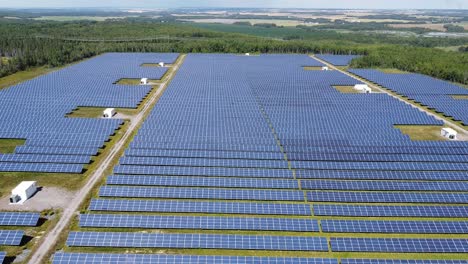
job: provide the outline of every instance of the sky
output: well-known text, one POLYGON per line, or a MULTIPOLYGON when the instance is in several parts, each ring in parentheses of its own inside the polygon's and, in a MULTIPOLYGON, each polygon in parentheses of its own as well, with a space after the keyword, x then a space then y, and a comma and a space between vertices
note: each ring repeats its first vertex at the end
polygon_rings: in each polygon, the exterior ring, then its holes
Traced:
POLYGON ((32 8, 36 7, 41 8, 94 7, 136 8, 169 8, 192 7, 251 7, 274 8, 324 8, 367 9, 468 9, 468 0, 122 0, 118 1, 114 0, 21 0, 17 1, 7 0, 0 0, 0 7, 11 8, 32 8))
POLYGON ((17 1, 7 0, 0 0, 0 8, 32 8, 36 7, 41 8, 87 7, 103 7, 126 8, 169 8, 192 7, 251 7, 274 8, 343 8, 347 9, 351 8, 356 9, 468 9, 468 0, 370 0, 122 0, 118 1, 112 0, 21 0, 17 1))

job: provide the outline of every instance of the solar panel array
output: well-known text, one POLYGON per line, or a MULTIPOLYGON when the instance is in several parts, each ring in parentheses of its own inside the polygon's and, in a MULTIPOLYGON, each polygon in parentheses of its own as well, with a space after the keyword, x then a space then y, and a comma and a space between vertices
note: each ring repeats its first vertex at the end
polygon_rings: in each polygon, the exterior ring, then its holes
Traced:
POLYGON ((6 252, 0 252, 0 263, 4 263, 3 262, 6 256, 6 252))
POLYGON ((154 67, 142 67, 142 63, 157 63, 161 61, 172 63, 178 58, 177 54, 140 53, 136 54, 109 53, 36 78, 5 89, 0 90, 0 139, 26 139, 24 146, 17 147, 14 154, 0 154, 0 171, 17 172, 81 173, 85 165, 90 163, 91 159, 122 124, 122 120, 113 119, 111 120, 84 118, 68 118, 65 116, 78 107, 115 107, 136 108, 151 90, 152 86, 138 85, 120 85, 114 84, 121 78, 141 78, 160 79, 166 72, 168 68, 154 67))
POLYGON ((0 226, 36 226, 39 220, 40 215, 39 213, 19 212, 0 212, 0 226))
POLYGON ((328 251, 328 246, 326 238, 322 237, 279 236, 260 236, 238 235, 195 234, 154 234, 111 232, 71 232, 66 243, 68 246, 79 247, 112 247, 135 248, 175 248, 198 249, 222 249, 255 250, 318 251, 328 251))
MULTIPOLYGON (((189 54, 185 61, 106 182, 99 190, 98 197, 91 200, 89 211, 80 214, 79 227, 70 234, 66 244, 71 247, 125 248, 125 252, 131 252, 130 248, 238 250, 238 255, 252 254, 256 250, 270 250, 272 256, 278 255, 273 251, 392 252, 422 252, 463 253, 468 212, 468 150, 466 142, 443 142, 413 141, 393 126, 400 124, 423 125, 442 125, 440 121, 385 94, 343 94, 331 86, 338 85, 353 85, 360 82, 337 71, 304 71, 303 66, 322 66, 319 62, 302 55, 278 55, 244 56, 212 54, 189 54), (333 237, 341 233, 361 233, 355 244, 352 237, 333 237), (443 237, 448 233, 454 239, 425 239, 426 234, 443 237), (331 249, 323 234, 331 237, 331 249), (110 232, 102 228, 114 228, 116 232, 110 232), (388 236, 403 237, 391 240, 388 236)), ((122 255, 74 255, 63 258, 71 263, 87 257, 99 264, 107 258, 117 261, 122 260, 122 255)), ((144 260, 176 261, 171 258, 160 259, 159 255, 142 255, 144 260)), ((181 263, 192 259, 178 255, 174 258, 181 263)), ((221 257, 227 262, 244 260, 221 257)))
MULTIPOLYGON (((210 264, 214 263, 233 264, 288 264, 292 263, 301 264, 338 264, 337 259, 319 258, 294 258, 272 257, 254 257, 232 256, 208 256, 186 255, 166 255, 122 254, 103 254, 81 253, 65 253, 62 252, 54 254, 52 264, 79 264, 83 263, 94 264, 135 264, 139 263, 152 264, 158 264, 162 263, 167 264, 210 264)), ((459 264, 454 262, 446 264, 459 264)))
POLYGON ((468 95, 468 90, 460 86, 444 81, 439 80, 419 74, 396 74, 384 73, 376 70, 358 69, 353 69, 351 72, 380 85, 419 103, 447 116, 453 117, 456 120, 462 121, 466 125, 468 125, 468 114, 466 110, 468 107, 468 101, 453 98, 453 95, 468 95))
POLYGON ((22 239, 24 235, 24 231, 20 230, 0 230, 0 246, 19 246, 21 243, 22 239))

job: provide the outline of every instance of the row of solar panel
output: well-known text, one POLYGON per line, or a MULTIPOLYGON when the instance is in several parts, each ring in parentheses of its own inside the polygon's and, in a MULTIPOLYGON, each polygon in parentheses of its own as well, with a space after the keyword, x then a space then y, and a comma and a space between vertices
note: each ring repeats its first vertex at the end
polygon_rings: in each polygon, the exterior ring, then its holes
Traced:
POLYGON ((316 220, 306 219, 270 218, 250 218, 245 217, 241 218, 213 217, 197 217, 175 216, 158 216, 103 214, 80 214, 80 227, 120 228, 143 228, 166 229, 191 229, 214 230, 242 230, 265 231, 279 231, 302 232, 319 232, 318 222, 316 220))
MULTIPOLYGON (((245 178, 217 178, 213 177, 167 176, 151 176, 129 175, 112 175, 107 178, 107 184, 112 185, 158 186, 187 187, 211 187, 265 189, 298 189, 299 187, 297 180, 275 179, 245 178)), ((307 190, 358 190, 381 191, 455 191, 459 192, 464 191, 468 191, 468 182, 443 182, 439 181, 429 182, 387 181, 353 181, 319 180, 301 180, 301 188, 307 190)))
POLYGON ((24 231, 20 230, 0 230, 0 246, 18 246, 20 245, 24 235, 24 231))
MULTIPOLYGON (((139 263, 152 264, 210 264, 214 263, 233 264, 324 264, 339 264, 338 259, 322 258, 308 258, 286 257, 259 257, 237 256, 214 256, 192 255, 169 255, 119 254, 79 253, 73 253, 59 252, 53 255, 53 264, 80 264, 84 263, 91 264, 135 264, 139 263)), ((341 264, 466 264, 468 261, 464 260, 409 260, 387 259, 341 259, 341 264)))
MULTIPOLYGON (((211 234, 155 234, 133 233, 111 232, 70 232, 66 245, 72 247, 114 247, 137 248, 150 248, 219 249, 264 250, 307 251, 328 251, 328 244, 326 238, 322 237, 278 236, 221 235, 211 234)), ((431 253, 468 253, 468 239, 416 239, 394 238, 352 238, 330 237, 331 250, 337 252, 401 252, 408 253, 412 252, 431 253)))
POLYGON ((300 179, 329 179, 352 180, 421 180, 452 181, 464 181, 468 180, 468 174, 465 172, 459 172, 451 171, 447 172, 435 171, 350 171, 328 170, 296 170, 296 176, 300 179))
POLYGON ((36 226, 39 220, 40 215, 39 213, 21 212, 0 212, 0 226, 36 226))
POLYGON ((112 185, 162 186, 187 187, 214 187, 237 188, 249 188, 272 189, 298 189, 299 187, 297 180, 275 179, 266 179, 244 178, 225 178, 203 177, 197 177, 183 176, 179 177, 175 176, 149 176, 127 175, 113 175, 108 177, 107 178, 107 184, 112 185))
MULTIPOLYGON (((93 199, 89 207, 90 211, 129 212, 199 213, 220 214, 272 215, 300 215, 309 216, 312 214, 309 204, 268 203, 240 202, 204 202, 182 201, 140 200, 135 199, 131 200, 111 199, 93 199)), ((371 217, 423 217, 438 218, 442 217, 449 218, 464 218, 468 217, 468 207, 464 206, 389 206, 363 205, 339 205, 317 204, 313 205, 314 215, 321 216, 371 217)))
MULTIPOLYGON (((156 216, 105 214, 80 214, 80 227, 121 228, 143 228, 166 229, 193 229, 216 230, 244 230, 267 231, 314 232, 319 232, 319 227, 316 220, 306 219, 272 218, 254 218, 246 217, 242 218, 226 217, 204 217, 170 216, 156 216)), ((322 231, 328 233, 404 233, 427 234, 468 234, 468 221, 373 221, 351 220, 321 220, 322 231)))

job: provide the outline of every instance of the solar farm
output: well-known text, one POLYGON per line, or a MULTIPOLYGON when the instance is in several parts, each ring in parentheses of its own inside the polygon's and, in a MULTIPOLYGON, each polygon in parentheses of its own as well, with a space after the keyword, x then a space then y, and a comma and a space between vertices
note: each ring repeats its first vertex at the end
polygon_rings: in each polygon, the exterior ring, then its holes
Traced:
MULTIPOLYGON (((50 261, 55 264, 86 263, 257 263, 370 264, 468 264, 468 141, 458 140, 414 141, 395 126, 444 127, 445 121, 382 92, 374 93, 343 93, 333 87, 365 84, 351 76, 356 75, 414 102, 428 107, 466 128, 468 101, 457 99, 452 95, 468 95, 468 90, 456 85, 416 74, 389 74, 373 70, 349 69, 350 76, 339 70, 304 70, 305 67, 346 66, 356 56, 316 55, 319 60, 307 55, 276 55, 244 56, 233 54, 188 54, 181 59, 181 54, 131 53, 109 53, 0 91, 0 138, 26 140, 24 145, 16 147, 14 153, 0 155, 0 172, 67 173, 80 178, 112 137, 125 124, 123 119, 71 118, 66 115, 79 107, 119 108, 138 109, 153 90, 152 85, 121 85, 118 80, 147 78, 161 81, 170 69, 162 67, 145 67, 141 65, 163 61, 169 64, 180 63, 161 95, 111 165, 81 205, 59 239, 57 249, 50 253, 50 261)), ((23 244, 24 231, 20 227, 37 225, 40 213, 0 212, 0 250, 12 257, 8 250, 23 244)))

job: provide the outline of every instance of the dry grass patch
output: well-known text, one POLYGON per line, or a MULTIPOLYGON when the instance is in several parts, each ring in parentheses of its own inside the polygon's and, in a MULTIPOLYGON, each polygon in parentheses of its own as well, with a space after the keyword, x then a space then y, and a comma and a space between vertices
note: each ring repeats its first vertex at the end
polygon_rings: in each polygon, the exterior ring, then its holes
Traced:
POLYGON ((448 140, 440 135, 440 134, 442 127, 443 126, 437 126, 415 125, 396 125, 395 128, 399 129, 403 134, 407 135, 414 141, 424 141, 422 140, 431 141, 441 141, 448 140))
POLYGON ((14 153, 16 147, 18 146, 25 145, 23 144, 27 141, 23 139, 0 139, 0 153, 6 154, 7 153, 14 153))
POLYGON ((322 71, 322 66, 304 66, 303 69, 307 71, 322 71))
POLYGON ((331 86, 340 92, 342 93, 349 94, 356 94, 361 93, 353 88, 355 87, 353 86, 331 86))

